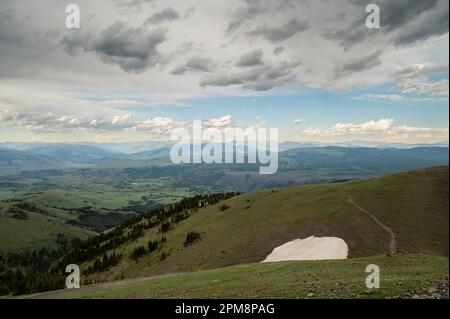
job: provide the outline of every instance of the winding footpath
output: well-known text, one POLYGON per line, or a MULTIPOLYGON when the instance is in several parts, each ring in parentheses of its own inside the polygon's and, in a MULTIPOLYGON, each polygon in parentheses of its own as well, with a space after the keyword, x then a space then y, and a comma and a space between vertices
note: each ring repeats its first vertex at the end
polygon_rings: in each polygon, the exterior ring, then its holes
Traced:
POLYGON ((367 215, 372 219, 381 227, 389 233, 391 238, 389 248, 389 253, 390 255, 394 255, 397 251, 397 245, 396 236, 392 229, 384 224, 380 221, 372 214, 358 205, 352 198, 350 195, 348 201, 356 208, 367 215))

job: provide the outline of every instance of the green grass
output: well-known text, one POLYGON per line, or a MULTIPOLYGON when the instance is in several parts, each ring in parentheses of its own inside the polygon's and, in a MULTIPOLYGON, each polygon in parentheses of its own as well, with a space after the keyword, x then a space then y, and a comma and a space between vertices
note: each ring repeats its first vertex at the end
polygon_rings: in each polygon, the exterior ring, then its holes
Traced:
MULTIPOLYGON (((365 180, 333 184, 291 187, 286 189, 268 190, 241 195, 212 206, 201 209, 166 233, 167 241, 164 247, 139 259, 137 263, 125 257, 120 264, 109 271, 99 274, 95 274, 87 279, 92 282, 117 280, 119 278, 129 278, 218 268, 233 265, 260 262, 276 247, 297 238, 332 236, 342 238, 349 245, 349 257, 359 257, 389 254, 390 235, 366 215, 354 207, 348 200, 349 195, 361 206, 370 212, 395 231, 399 251, 403 253, 421 253, 448 256, 448 167, 438 167, 365 180), (193 229, 201 234, 202 240, 185 248, 183 244, 187 233, 193 229), (168 255, 165 260, 159 260, 162 252, 168 255), (224 211, 219 210, 222 205, 230 206, 224 211)), ((128 256, 133 248, 159 238, 158 227, 146 231, 144 236, 134 242, 121 245, 116 251, 128 256)))
POLYGON ((39 178, 22 178, 13 181, 19 185, 15 188, 0 188, 0 199, 36 197, 36 194, 41 194, 41 202, 48 206, 54 206, 68 208, 80 207, 90 205, 112 209, 119 209, 127 205, 129 201, 138 201, 144 196, 150 196, 153 201, 162 204, 172 203, 183 198, 203 193, 218 192, 212 187, 188 182, 176 177, 159 177, 151 178, 147 177, 113 176, 93 176, 71 175, 61 176, 51 176, 39 178))
POLYGON ((75 290, 65 290, 38 295, 37 298, 305 298, 310 293, 315 294, 310 298, 403 298, 412 297, 405 294, 423 293, 423 289, 427 289, 434 286, 448 274, 448 259, 444 257, 413 254, 411 255, 399 255, 392 257, 378 256, 335 261, 319 261, 285 262, 265 264, 250 264, 184 274, 113 283, 100 286, 96 285, 83 287, 75 290), (381 289, 368 290, 365 285, 366 274, 365 269, 368 264, 376 264, 380 267, 381 279, 381 289))
POLYGON ((93 232, 85 230, 62 223, 60 220, 35 213, 27 212, 28 218, 27 220, 20 220, 12 218, 0 218, 0 251, 15 251, 30 248, 52 247, 55 246, 55 240, 59 232, 70 238, 78 237, 84 239, 95 234, 93 232))

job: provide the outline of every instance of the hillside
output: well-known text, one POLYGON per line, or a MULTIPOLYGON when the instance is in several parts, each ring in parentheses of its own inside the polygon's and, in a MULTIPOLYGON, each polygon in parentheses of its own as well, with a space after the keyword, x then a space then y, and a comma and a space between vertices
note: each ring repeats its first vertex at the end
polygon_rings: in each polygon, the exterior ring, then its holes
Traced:
POLYGON ((80 289, 70 290, 63 290, 27 296, 27 298, 185 298, 369 298, 423 298, 435 294, 443 293, 442 282, 448 272, 448 259, 443 257, 420 255, 398 255, 394 257, 377 256, 335 261, 318 261, 286 262, 267 264, 251 264, 170 276, 137 279, 107 284, 85 286, 80 289), (382 288, 368 291, 364 284, 366 276, 365 267, 372 263, 377 264, 382 271, 382 288))
MULTIPOLYGON (((74 211, 70 211, 69 208, 78 207, 69 199, 77 199, 74 197, 66 196, 56 193, 50 193, 46 194, 39 194, 20 199, 0 201, 0 252, 17 251, 33 248, 51 247, 55 246, 55 241, 59 234, 62 234, 69 238, 76 238, 85 239, 96 234, 95 231, 86 229, 84 225, 76 225, 75 221, 79 219, 78 214, 74 211)), ((81 200, 78 205, 82 204, 81 200)))
MULTIPOLYGON (((108 281, 126 278, 218 268, 233 265, 260 262, 276 247, 294 239, 312 236, 330 236, 343 238, 349 247, 349 257, 358 257, 390 254, 391 234, 360 209, 365 210, 395 233, 397 253, 421 253, 448 256, 448 167, 436 167, 364 180, 322 185, 299 186, 283 189, 265 190, 230 198, 217 204, 196 209, 183 213, 183 217, 172 223, 170 229, 161 234, 161 223, 154 223, 154 218, 150 216, 135 224, 119 231, 123 238, 139 225, 145 226, 134 241, 126 240, 116 248, 108 250, 108 254, 114 253, 123 256, 118 264, 103 272, 97 272, 89 276, 85 282, 108 281), (139 246, 147 247, 149 241, 159 241, 163 236, 165 240, 152 252, 145 252, 135 260, 130 258, 131 252, 139 246), (184 243, 189 230, 201 234, 201 239, 186 247, 184 243)), ((82 270, 92 266, 94 258, 83 264, 82 270)))
POLYGON ((31 248, 36 249, 44 247, 54 247, 58 234, 62 234, 69 238, 75 238, 86 239, 90 236, 95 235, 95 232, 73 226, 69 226, 54 218, 50 218, 40 214, 32 213, 28 213, 28 220, 22 220, 15 218, 9 218, 1 217, 0 226, 0 252, 5 252, 22 250, 31 248))
POLYGON ((0 149, 0 175, 9 175, 17 173, 23 170, 37 170, 42 169, 59 168, 63 166, 55 160, 49 157, 41 155, 33 154, 26 152, 7 149, 0 149))
POLYGON ((63 163, 67 167, 102 163, 121 156, 120 153, 111 152, 103 149, 102 148, 89 145, 69 144, 57 144, 41 145, 27 150, 28 153, 40 156, 44 155, 63 163))

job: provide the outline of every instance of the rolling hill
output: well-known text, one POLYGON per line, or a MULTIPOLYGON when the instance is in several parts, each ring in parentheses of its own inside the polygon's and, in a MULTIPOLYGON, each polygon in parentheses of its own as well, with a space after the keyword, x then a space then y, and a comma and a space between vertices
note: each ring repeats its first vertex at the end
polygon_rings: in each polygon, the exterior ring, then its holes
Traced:
POLYGON ((97 147, 87 145, 67 144, 38 144, 33 147, 30 146, 25 149, 0 148, 0 176, 5 175, 14 175, 26 171, 34 171, 50 169, 57 169, 88 166, 106 162, 121 156, 121 154, 107 151, 97 147))
POLYGON ((25 170, 34 170, 56 168, 61 168, 62 166, 55 160, 49 157, 41 155, 31 154, 27 152, 7 149, 0 149, 0 175, 11 175, 19 172, 25 170))
POLYGON ((119 153, 108 151, 98 147, 90 145, 68 144, 59 144, 57 143, 52 145, 39 146, 26 150, 30 154, 34 154, 40 156, 47 156, 63 163, 67 166, 90 165, 102 163, 121 156, 121 154, 119 153))
POLYGON ((76 218, 66 212, 62 212, 54 209, 50 211, 42 211, 35 206, 22 203, 0 203, 0 253, 18 251, 26 249, 36 249, 44 247, 55 247, 55 241, 59 234, 63 234, 68 238, 76 238, 85 239, 96 234, 96 232, 72 225, 67 222, 76 218))
MULTIPOLYGON (((171 227, 162 234, 160 224, 145 228, 142 234, 134 240, 129 240, 109 251, 123 256, 120 262, 109 270, 92 274, 86 278, 86 282, 111 281, 119 279, 212 269, 234 265, 260 262, 276 247, 294 239, 312 236, 330 236, 343 238, 349 247, 349 258, 390 254, 391 235, 360 208, 362 208, 395 233, 397 253, 421 253, 448 257, 448 167, 434 167, 364 180, 320 185, 297 186, 284 189, 265 190, 233 197, 219 203, 190 211, 189 217, 171 223, 171 227), (130 258, 132 251, 141 246, 146 247, 149 241, 159 241, 163 236, 166 240, 154 251, 145 253, 136 261, 130 258), (186 236, 191 230, 201 234, 201 239, 185 247, 186 236)), ((153 217, 149 216, 119 232, 123 235, 129 234, 134 226, 152 221, 153 217)), ((82 265, 82 270, 92 266, 94 258, 82 265)))

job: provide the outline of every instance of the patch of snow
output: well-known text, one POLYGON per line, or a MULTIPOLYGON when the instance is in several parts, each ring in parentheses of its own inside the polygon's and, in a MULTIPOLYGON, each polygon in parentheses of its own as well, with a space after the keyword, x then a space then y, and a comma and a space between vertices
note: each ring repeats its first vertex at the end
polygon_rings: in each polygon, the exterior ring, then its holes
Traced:
POLYGON ((323 260, 346 259, 348 256, 348 246, 343 239, 335 237, 316 237, 312 236, 305 239, 296 239, 286 243, 274 249, 271 254, 267 256, 263 262, 294 261, 305 260, 323 260))

